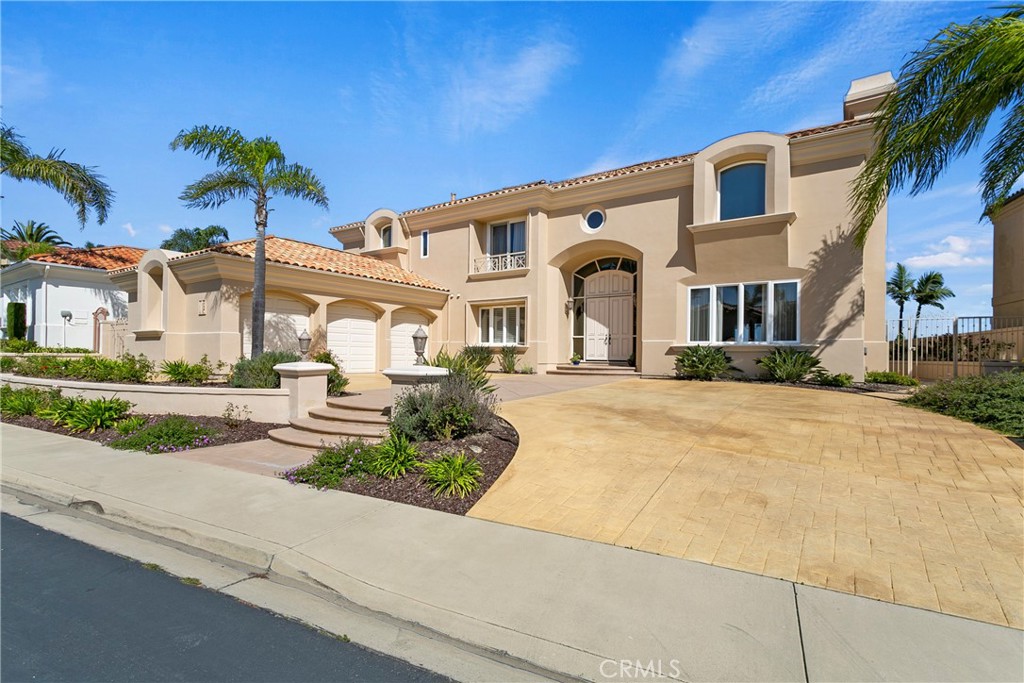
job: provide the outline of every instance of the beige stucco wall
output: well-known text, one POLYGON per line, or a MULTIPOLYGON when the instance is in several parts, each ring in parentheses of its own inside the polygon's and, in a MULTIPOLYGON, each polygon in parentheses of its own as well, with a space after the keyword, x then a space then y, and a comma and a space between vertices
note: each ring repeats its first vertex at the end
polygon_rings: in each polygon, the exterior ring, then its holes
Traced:
MULTIPOLYGON (((567 361, 571 351, 571 318, 564 305, 571 296, 572 272, 589 260, 613 255, 637 260, 637 365, 644 375, 671 375, 675 356, 687 342, 688 286, 786 279, 800 280, 800 344, 818 355, 829 370, 862 378, 865 369, 885 369, 884 314, 884 254, 886 213, 881 211, 863 252, 853 245, 846 199, 849 186, 871 148, 870 127, 792 141, 783 136, 758 133, 736 136, 711 146, 691 163, 554 193, 543 187, 462 206, 404 217, 410 229, 409 268, 450 288, 452 295, 445 339, 454 348, 480 341, 475 312, 480 305, 525 303, 527 310, 527 346, 520 348, 523 362, 543 372, 567 361), (719 167, 757 157, 760 153, 768 164, 769 192, 768 216, 718 222, 713 187, 719 167), (484 230, 494 221, 527 220, 527 265, 525 269, 473 275, 474 260, 485 254, 484 230), (595 208, 605 211, 606 223, 597 233, 582 228, 583 215, 595 208), (420 258, 418 235, 424 228, 430 231, 429 257, 420 258), (695 212, 695 198, 704 202, 695 212)), ((740 367, 756 373, 753 360, 768 349, 763 345, 729 345, 729 351, 740 367)))
POLYGON ((1024 194, 1007 204, 992 220, 994 231, 993 260, 993 315, 997 317, 1024 317, 1024 194))

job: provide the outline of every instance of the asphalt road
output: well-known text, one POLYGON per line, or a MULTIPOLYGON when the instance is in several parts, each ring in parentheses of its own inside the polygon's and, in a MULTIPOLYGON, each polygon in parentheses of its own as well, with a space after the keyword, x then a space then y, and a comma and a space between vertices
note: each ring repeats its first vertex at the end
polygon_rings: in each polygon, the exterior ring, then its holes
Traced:
POLYGON ((0 679, 5 683, 32 681, 438 681, 448 680, 399 660, 346 643, 260 609, 247 606, 226 595, 184 584, 177 578, 51 532, 5 514, 0 521, 0 679))

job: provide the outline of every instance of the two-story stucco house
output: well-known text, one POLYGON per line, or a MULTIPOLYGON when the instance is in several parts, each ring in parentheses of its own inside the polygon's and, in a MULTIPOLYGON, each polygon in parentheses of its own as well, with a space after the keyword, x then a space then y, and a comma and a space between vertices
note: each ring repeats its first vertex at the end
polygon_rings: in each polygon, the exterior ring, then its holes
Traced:
MULTIPOLYGON (((430 352, 478 344, 516 347, 524 364, 548 373, 578 354, 586 365, 634 366, 643 375, 671 375, 676 354, 690 344, 725 346, 739 368, 756 372, 753 361, 773 346, 795 346, 813 351, 831 372, 847 372, 861 380, 866 369, 886 369, 884 306, 886 212, 880 212, 863 252, 851 243, 848 188, 874 146, 872 113, 895 85, 890 74, 881 74, 853 82, 844 100, 842 122, 787 134, 748 132, 720 140, 699 151, 558 182, 537 181, 407 211, 377 210, 364 220, 330 229, 341 250, 268 237, 268 348, 291 348, 303 328, 342 359, 346 372, 371 372, 412 363, 411 333, 422 324, 430 336, 430 352)), ((252 274, 252 242, 246 240, 191 254, 148 252, 138 267, 112 274, 116 284, 129 291, 130 347, 157 356, 232 360, 245 353, 252 274)))

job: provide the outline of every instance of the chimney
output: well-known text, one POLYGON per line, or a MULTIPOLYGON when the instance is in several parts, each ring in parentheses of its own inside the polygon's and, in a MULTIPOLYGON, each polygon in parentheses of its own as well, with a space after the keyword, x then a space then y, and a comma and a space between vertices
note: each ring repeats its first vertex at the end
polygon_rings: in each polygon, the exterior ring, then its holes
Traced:
POLYGON ((891 72, 885 72, 853 80, 844 100, 844 120, 861 119, 872 116, 877 112, 886 96, 896 88, 896 83, 891 72))
POLYGON ((450 202, 454 202, 456 199, 456 194, 455 192, 451 192, 450 195, 450 202))

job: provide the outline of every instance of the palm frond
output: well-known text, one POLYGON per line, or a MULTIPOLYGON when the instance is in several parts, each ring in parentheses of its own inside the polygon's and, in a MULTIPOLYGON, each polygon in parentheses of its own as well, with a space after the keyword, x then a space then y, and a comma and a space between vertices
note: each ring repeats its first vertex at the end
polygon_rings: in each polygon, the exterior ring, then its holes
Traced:
MULTIPOLYGON (((863 247, 869 230, 888 194, 907 187, 912 196, 929 189, 951 161, 965 154, 979 143, 991 118, 998 110, 1021 105, 1024 95, 1024 5, 1011 5, 1006 13, 997 17, 982 17, 966 25, 952 24, 941 31, 906 63, 900 73, 897 89, 884 102, 877 121, 875 149, 852 186, 850 197, 854 218, 855 241, 863 247)), ((1006 159, 1021 134, 1019 130, 1005 138, 998 136, 985 160, 985 184, 982 191, 986 201, 997 202, 1008 195, 1016 178, 1007 181, 1008 172, 992 167, 992 163, 1006 159)), ((1008 126, 1021 125, 1012 115, 1007 121, 1008 126)))
POLYGON ((1024 174, 1024 101, 1009 112, 999 133, 992 141, 983 159, 982 195, 986 208, 986 212, 990 215, 997 213, 1007 198, 1014 185, 1024 174))
POLYGON ((4 173, 6 168, 9 166, 18 164, 31 154, 30 150, 24 142, 22 136, 18 135, 11 126, 4 125, 0 124, 0 174, 4 173))
POLYGON ((244 198, 255 190, 252 179, 237 171, 214 171, 187 186, 179 197, 188 208, 217 208, 231 199, 244 198))
POLYGON ((203 125, 180 131, 170 144, 170 150, 176 150, 181 149, 193 152, 205 159, 215 157, 218 166, 230 167, 235 165, 247 143, 245 137, 236 129, 225 126, 211 126, 203 125))
POLYGON ((287 164, 273 167, 267 181, 267 189, 290 197, 302 199, 310 202, 325 209, 329 209, 329 203, 324 184, 310 169, 298 164, 287 164))
POLYGON ((97 222, 101 224, 105 222, 115 193, 93 168, 61 159, 63 153, 54 149, 45 157, 30 154, 9 165, 4 165, 3 174, 15 180, 36 182, 55 190, 74 206, 79 221, 84 227, 90 208, 96 212, 97 222))

